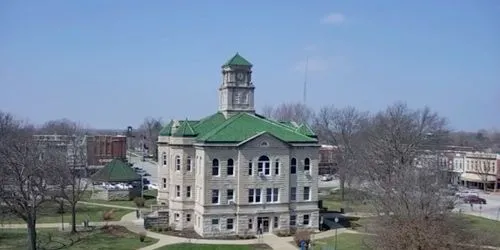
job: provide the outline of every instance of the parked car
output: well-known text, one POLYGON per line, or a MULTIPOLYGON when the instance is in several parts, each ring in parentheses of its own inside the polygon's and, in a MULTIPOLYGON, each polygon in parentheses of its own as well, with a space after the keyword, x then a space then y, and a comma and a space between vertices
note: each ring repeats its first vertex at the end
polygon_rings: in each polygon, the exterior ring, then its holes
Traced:
POLYGON ((469 191, 464 191, 460 192, 457 192, 455 195, 460 198, 465 198, 469 196, 478 196, 478 193, 477 192, 469 191))
POLYGON ((158 189, 158 185, 156 184, 148 184, 147 187, 148 185, 148 189, 157 190, 158 189))
POLYGON ((465 196, 464 201, 465 203, 474 204, 485 204, 487 203, 485 199, 480 197, 476 195, 470 195, 466 197, 465 196))
POLYGON ((146 172, 141 175, 145 177, 147 176, 151 176, 152 175, 146 172))

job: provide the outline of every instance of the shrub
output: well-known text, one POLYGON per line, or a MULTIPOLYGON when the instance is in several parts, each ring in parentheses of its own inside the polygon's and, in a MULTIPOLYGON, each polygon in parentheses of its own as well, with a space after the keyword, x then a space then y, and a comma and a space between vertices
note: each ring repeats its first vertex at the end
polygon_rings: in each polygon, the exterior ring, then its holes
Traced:
POLYGON ((137 207, 144 207, 145 205, 145 199, 141 197, 135 197, 134 199, 134 203, 135 203, 137 207))
POLYGON ((144 242, 147 234, 145 233, 147 232, 140 232, 139 235, 140 242, 144 242))
POLYGON ((292 235, 290 231, 288 230, 282 229, 280 230, 275 230, 274 233, 276 235, 279 237, 287 237, 292 235))
POLYGON ((309 231, 305 230, 299 230, 295 233, 294 237, 294 241, 296 244, 296 245, 300 247, 300 243, 303 241, 305 241, 308 245, 310 242, 311 234, 309 231))
POLYGON ((103 220, 105 221, 109 221, 113 219, 114 211, 116 210, 112 209, 108 211, 106 211, 103 215, 103 220))

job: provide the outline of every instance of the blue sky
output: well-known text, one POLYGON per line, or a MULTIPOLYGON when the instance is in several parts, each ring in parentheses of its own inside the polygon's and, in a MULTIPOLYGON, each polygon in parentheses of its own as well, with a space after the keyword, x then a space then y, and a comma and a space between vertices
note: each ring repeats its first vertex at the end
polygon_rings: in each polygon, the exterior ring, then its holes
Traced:
POLYGON ((217 110, 217 89, 221 81, 220 66, 237 51, 253 63, 257 107, 301 100, 304 77, 304 59, 309 56, 308 105, 316 109, 325 104, 341 106, 351 105, 365 110, 376 111, 400 99, 416 109, 427 105, 448 118, 453 129, 466 130, 500 127, 500 1, 489 0, 392 1, 388 0, 302 1, 229 1, 225 0, 199 1, 130 1, 126 0, 50 1, 0 1, 0 108, 37 123, 63 117, 83 122, 97 128, 119 128, 139 124, 145 116, 161 117, 165 120, 203 117, 217 110))

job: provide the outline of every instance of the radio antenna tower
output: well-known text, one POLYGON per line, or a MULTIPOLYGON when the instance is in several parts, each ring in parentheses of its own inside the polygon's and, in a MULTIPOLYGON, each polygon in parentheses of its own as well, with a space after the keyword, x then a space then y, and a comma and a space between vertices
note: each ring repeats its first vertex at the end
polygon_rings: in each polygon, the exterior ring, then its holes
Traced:
POLYGON ((305 68, 304 77, 303 94, 303 104, 306 105, 307 97, 307 86, 308 70, 308 60, 309 56, 306 57, 305 68))

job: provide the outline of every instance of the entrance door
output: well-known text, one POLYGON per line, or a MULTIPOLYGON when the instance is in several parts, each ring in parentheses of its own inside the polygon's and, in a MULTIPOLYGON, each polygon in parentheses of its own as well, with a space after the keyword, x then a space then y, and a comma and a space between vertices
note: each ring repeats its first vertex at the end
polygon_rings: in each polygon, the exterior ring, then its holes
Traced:
POLYGON ((258 224, 258 228, 261 228, 263 233, 268 233, 270 229, 269 224, 269 217, 258 217, 257 220, 258 224))

